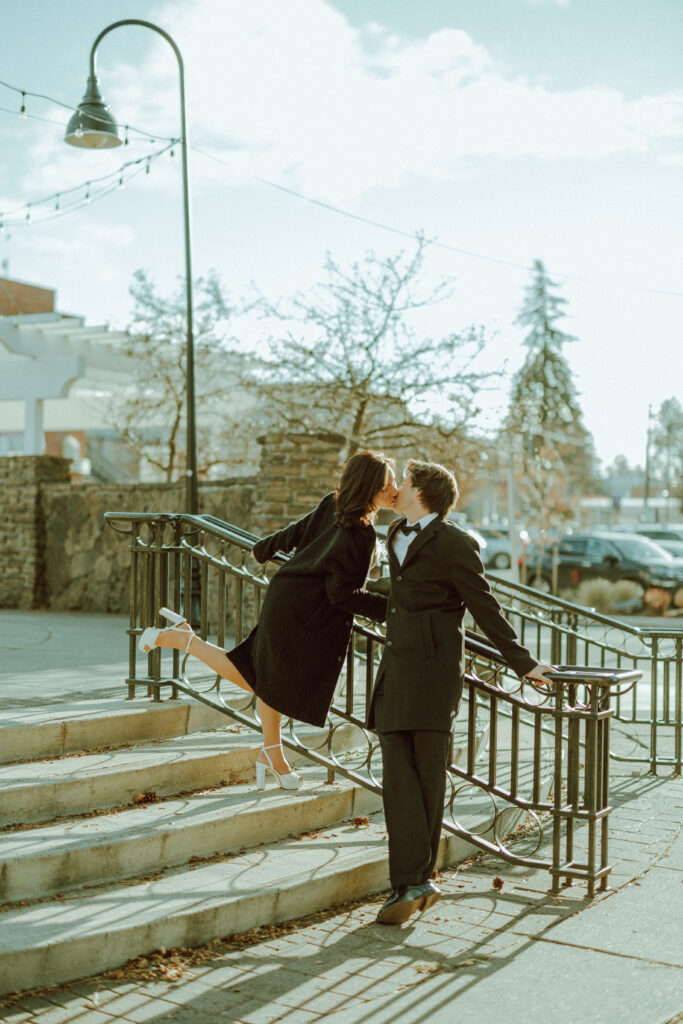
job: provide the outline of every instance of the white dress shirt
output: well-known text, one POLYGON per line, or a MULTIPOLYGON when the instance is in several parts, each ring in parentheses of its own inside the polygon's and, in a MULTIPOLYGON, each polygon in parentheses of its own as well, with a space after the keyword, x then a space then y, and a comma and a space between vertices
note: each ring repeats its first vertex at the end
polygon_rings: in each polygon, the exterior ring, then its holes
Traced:
MULTIPOLYGON (((404 534, 400 528, 394 533, 392 543, 394 553, 400 565, 403 563, 409 547, 415 538, 419 536, 419 533, 404 534)), ((430 513, 415 522, 420 524, 420 532, 433 520, 439 517, 437 513, 430 513)), ((415 523, 407 523, 411 526, 416 525, 415 523)))

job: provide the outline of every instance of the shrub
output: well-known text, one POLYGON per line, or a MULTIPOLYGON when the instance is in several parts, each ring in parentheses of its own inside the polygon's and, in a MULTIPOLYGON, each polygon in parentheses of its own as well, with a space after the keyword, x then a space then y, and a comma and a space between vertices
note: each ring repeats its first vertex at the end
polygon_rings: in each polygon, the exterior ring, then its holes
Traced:
POLYGON ((564 592, 561 596, 575 603, 592 608, 604 614, 619 612, 624 613, 639 611, 642 607, 643 589, 640 585, 632 581, 624 580, 613 582, 600 578, 582 581, 574 590, 564 592))

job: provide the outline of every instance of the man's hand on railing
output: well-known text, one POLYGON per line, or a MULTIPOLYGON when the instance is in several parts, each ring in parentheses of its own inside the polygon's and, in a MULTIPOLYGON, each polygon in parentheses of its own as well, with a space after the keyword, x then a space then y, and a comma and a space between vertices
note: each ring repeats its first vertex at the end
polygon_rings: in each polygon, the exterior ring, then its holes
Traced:
POLYGON ((542 663, 537 663, 531 671, 526 674, 525 678, 533 681, 543 686, 550 688, 554 686, 552 676, 555 670, 552 666, 542 663))

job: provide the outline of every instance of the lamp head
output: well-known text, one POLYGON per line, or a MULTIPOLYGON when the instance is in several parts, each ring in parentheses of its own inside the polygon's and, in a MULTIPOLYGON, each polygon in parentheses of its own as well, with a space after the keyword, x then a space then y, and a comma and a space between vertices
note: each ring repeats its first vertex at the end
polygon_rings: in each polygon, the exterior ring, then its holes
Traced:
POLYGON ((69 121, 64 140, 71 145, 84 148, 111 148, 122 144, 119 134, 119 127, 99 92, 97 76, 89 76, 84 97, 69 121))

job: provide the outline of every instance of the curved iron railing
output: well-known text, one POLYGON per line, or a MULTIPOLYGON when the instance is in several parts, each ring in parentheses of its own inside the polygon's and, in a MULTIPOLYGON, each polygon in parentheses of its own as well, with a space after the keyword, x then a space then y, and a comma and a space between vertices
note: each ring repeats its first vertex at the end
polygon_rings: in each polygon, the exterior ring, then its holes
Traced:
MULTIPOLYGON (((498 652, 484 639, 468 632, 466 644, 468 662, 462 709, 453 729, 444 831, 514 864, 549 870, 556 891, 563 880, 584 879, 592 896, 596 885, 605 889, 608 875, 609 739, 612 695, 621 700, 639 677, 639 672, 560 666, 550 692, 512 674, 498 652), (551 826, 551 856, 542 853, 547 823, 551 826)), ((141 685, 157 701, 166 686, 174 699, 180 691, 221 711, 249 728, 259 729, 255 698, 207 672, 199 661, 169 650, 139 654, 136 640, 144 627, 155 624, 158 608, 168 604, 194 619, 199 635, 227 648, 240 641, 256 623, 270 574, 249 555, 257 536, 208 515, 109 513, 105 517, 111 527, 128 537, 131 554, 128 693, 132 699, 141 685)), ((374 791, 381 792, 381 762, 376 735, 364 727, 385 631, 370 622, 355 621, 348 653, 325 728, 311 731, 290 719, 283 730, 284 745, 326 768, 330 779, 337 773, 374 791)))
POLYGON ((586 664, 638 671, 641 677, 627 693, 616 694, 614 706, 615 718, 611 733, 611 757, 615 760, 648 765, 653 774, 659 768, 668 767, 680 775, 683 769, 683 628, 673 622, 659 626, 637 626, 560 598, 544 594, 526 586, 501 579, 493 574, 489 578, 493 590, 525 645, 535 650, 540 658, 553 664, 582 662, 586 664))

